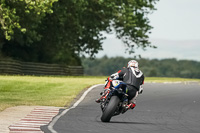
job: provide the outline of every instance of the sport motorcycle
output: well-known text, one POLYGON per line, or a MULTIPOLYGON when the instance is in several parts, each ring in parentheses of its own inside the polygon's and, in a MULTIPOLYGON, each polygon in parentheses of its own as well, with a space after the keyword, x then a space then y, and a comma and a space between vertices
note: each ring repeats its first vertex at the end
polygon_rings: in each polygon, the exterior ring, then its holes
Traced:
POLYGON ((119 80, 113 80, 110 78, 109 77, 106 81, 104 89, 104 92, 102 92, 99 94, 103 96, 100 99, 100 105, 102 112, 101 121, 104 122, 110 122, 111 118, 114 116, 125 113, 128 110, 126 109, 128 102, 128 95, 126 94, 127 92, 127 88, 125 83, 119 80))

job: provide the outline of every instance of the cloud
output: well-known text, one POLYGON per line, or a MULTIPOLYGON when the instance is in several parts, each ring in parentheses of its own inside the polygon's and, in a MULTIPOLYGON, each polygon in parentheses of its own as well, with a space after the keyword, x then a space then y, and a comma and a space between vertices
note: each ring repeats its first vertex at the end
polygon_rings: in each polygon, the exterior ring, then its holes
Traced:
POLYGON ((157 10, 152 13, 154 14, 149 15, 150 23, 154 28, 152 31, 152 34, 150 34, 150 37, 157 38, 172 39, 177 40, 177 39, 181 40, 186 39, 200 39, 200 35, 199 32, 200 28, 199 26, 200 20, 199 16, 200 12, 199 4, 200 6, 200 1, 196 0, 173 0, 173 2, 168 0, 160 0, 156 5, 157 10))
POLYGON ((132 55, 130 55, 127 53, 125 53, 125 49, 126 49, 124 45, 120 40, 114 38, 110 38, 106 40, 105 40, 103 44, 103 49, 105 49, 97 54, 97 57, 101 57, 105 55, 106 55, 109 57, 123 56, 124 57, 132 57, 139 54, 144 58, 154 59, 154 58, 158 59, 171 58, 181 59, 194 60, 200 61, 200 40, 196 40, 178 41, 169 40, 155 39, 151 39, 152 44, 156 45, 158 47, 157 49, 149 48, 148 47, 146 51, 139 49, 136 50, 136 54, 132 55))

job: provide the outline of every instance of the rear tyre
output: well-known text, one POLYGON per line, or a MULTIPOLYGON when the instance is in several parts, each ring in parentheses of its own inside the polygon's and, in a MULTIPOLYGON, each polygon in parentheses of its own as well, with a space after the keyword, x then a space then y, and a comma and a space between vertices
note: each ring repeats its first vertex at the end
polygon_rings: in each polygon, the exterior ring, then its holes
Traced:
POLYGON ((112 96, 107 106, 102 115, 101 120, 103 122, 109 122, 111 118, 115 112, 116 109, 120 101, 120 99, 116 96, 112 96))

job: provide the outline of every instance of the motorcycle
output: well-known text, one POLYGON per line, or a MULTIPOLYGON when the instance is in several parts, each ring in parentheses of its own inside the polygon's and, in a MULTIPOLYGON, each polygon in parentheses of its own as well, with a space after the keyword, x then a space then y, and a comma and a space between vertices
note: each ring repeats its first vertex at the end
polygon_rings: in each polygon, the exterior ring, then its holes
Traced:
POLYGON ((119 80, 113 80, 110 78, 109 77, 106 81, 106 83, 104 89, 105 91, 99 94, 103 96, 100 98, 100 105, 102 112, 101 121, 104 122, 110 122, 111 118, 114 116, 125 113, 127 111, 126 107, 128 103, 128 95, 126 94, 127 90, 126 85, 125 83, 119 80))

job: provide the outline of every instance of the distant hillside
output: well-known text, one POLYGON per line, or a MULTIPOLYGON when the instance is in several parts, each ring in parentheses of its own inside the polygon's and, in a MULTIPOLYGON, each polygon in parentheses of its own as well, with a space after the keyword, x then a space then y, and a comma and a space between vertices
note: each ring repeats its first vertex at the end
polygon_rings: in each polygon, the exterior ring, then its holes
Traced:
MULTIPOLYGON (((164 59, 160 60, 155 59, 151 60, 147 59, 137 59, 140 68, 143 72, 145 76, 150 77, 173 77, 192 78, 200 78, 200 62, 189 60, 164 59)), ((87 58, 83 58, 82 60, 82 64, 84 68, 84 74, 87 75, 101 75, 108 76, 126 66, 128 61, 132 59, 130 58, 125 58, 121 57, 109 58, 105 55, 104 57, 91 60, 92 59, 87 58)))
POLYGON ((141 49, 136 49, 135 53, 130 55, 128 52, 125 53, 126 48, 121 41, 113 37, 110 37, 104 41, 103 42, 103 51, 99 51, 97 55, 95 55, 99 58, 103 57, 105 55, 109 56, 107 57, 112 57, 121 56, 125 58, 133 57, 135 55, 140 55, 144 58, 154 59, 158 59, 175 58, 180 59, 195 60, 200 61, 200 40, 180 40, 178 41, 174 40, 154 39, 150 39, 151 43, 158 47, 155 49, 151 48, 147 48, 146 52, 141 49))

